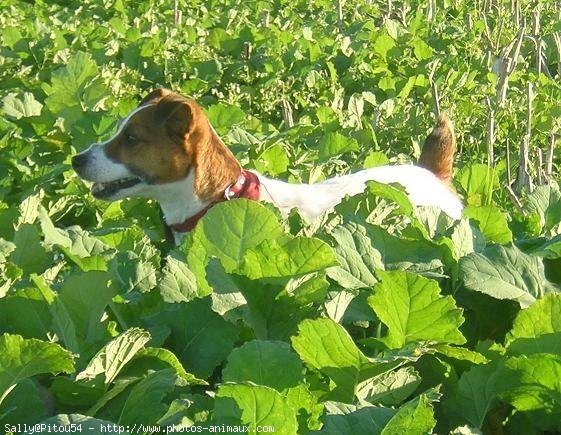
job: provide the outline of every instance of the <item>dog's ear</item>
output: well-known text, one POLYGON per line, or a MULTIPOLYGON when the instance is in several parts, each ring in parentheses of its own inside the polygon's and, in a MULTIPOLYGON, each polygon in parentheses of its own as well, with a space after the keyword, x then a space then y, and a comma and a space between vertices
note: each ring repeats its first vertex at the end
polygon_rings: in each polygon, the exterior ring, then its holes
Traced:
POLYGON ((171 90, 164 88, 159 88, 154 90, 149 93, 143 98, 139 104, 139 107, 145 105, 149 103, 156 102, 162 98, 173 93, 171 90))
POLYGON ((170 136, 183 137, 191 130, 194 123, 194 107, 192 107, 192 102, 177 94, 172 93, 161 98, 156 105, 155 120, 158 124, 165 124, 166 130, 170 136))

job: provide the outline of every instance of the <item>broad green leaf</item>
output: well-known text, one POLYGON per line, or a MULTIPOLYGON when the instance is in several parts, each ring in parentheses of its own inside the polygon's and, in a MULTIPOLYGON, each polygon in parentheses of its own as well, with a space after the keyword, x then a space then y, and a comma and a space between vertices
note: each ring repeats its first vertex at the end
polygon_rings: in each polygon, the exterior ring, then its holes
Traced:
POLYGON ((212 126, 217 129, 217 131, 225 133, 234 125, 242 123, 246 120, 246 115, 238 106, 223 104, 216 104, 207 108, 206 112, 212 126))
POLYGON ((536 248, 532 253, 534 255, 540 256, 544 258, 551 259, 557 259, 561 258, 561 235, 552 238, 536 248))
POLYGON ((395 415, 389 421, 382 431, 380 435, 424 434, 431 433, 436 424, 430 398, 425 393, 421 395, 400 407, 395 415))
POLYGON ((546 186, 537 186, 534 190, 528 197, 528 206, 529 210, 535 213, 539 216, 541 231, 549 235, 555 235, 561 233, 561 192, 558 187, 546 186))
POLYGON ((41 394, 42 392, 38 383, 31 379, 25 379, 17 384, 0 405, 0 427, 6 428, 5 424, 12 425, 22 423, 28 423, 43 420, 49 416, 49 410, 41 394))
MULTIPOLYGON (((73 275, 65 280, 59 291, 57 299, 60 310, 64 310, 71 321, 78 338, 85 341, 84 345, 90 347, 95 345, 97 341, 103 340, 107 333, 105 325, 101 321, 107 306, 111 301, 116 292, 110 280, 110 276, 105 272, 93 271, 73 275)), ((81 356, 85 356, 83 352, 81 356)))
POLYGON ((420 62, 426 59, 430 59, 433 55, 433 50, 426 42, 419 38, 413 38, 410 44, 413 48, 414 55, 420 62))
POLYGON ((456 178, 466 194, 466 200, 467 204, 476 206, 480 205, 487 204, 489 200, 489 195, 498 185, 498 178, 496 172, 495 173, 486 165, 479 163, 475 163, 463 167, 459 172, 456 178))
POLYGON ((206 252, 207 257, 218 256, 227 272, 234 270, 241 266, 247 249, 256 247, 265 240, 278 240, 284 238, 284 232, 275 215, 259 202, 242 199, 220 203, 211 208, 193 231, 193 244, 201 246, 206 252))
POLYGON ((52 330, 52 321, 48 304, 42 296, 41 292, 37 288, 30 288, 19 290, 3 298, 0 298, 0 318, 2 321, 0 324, 0 332, 16 333, 29 338, 36 338, 46 340, 49 334, 52 330))
POLYGON ((462 310, 457 308, 454 299, 450 296, 440 297, 440 288, 436 282, 411 273, 398 271, 390 272, 378 271, 381 282, 374 287, 374 294, 368 298, 368 302, 380 319, 388 328, 388 334, 381 340, 390 348, 399 348, 408 343, 424 340, 442 343, 462 344, 466 341, 458 328, 463 322, 462 310))
POLYGON ((119 252, 111 259, 107 265, 109 271, 116 282, 120 284, 120 293, 127 293, 133 291, 148 292, 157 286, 157 272, 156 268, 151 261, 145 261, 135 252, 126 250, 119 252))
POLYGON ((467 361, 471 363, 478 364, 483 364, 488 362, 488 359, 483 355, 477 352, 464 347, 460 347, 452 346, 444 344, 437 344, 432 346, 434 350, 440 354, 445 356, 451 358, 461 361, 467 361))
POLYGON ((185 303, 179 303, 169 306, 163 311, 156 315, 146 319, 147 324, 158 328, 168 327, 171 332, 167 340, 165 347, 173 351, 187 370, 203 380, 210 376, 215 368, 224 361, 231 351, 238 336, 238 332, 235 326, 225 320, 211 309, 210 297, 203 299, 198 299, 185 303))
POLYGON ((3 334, 0 338, 0 403, 2 402, 18 382, 33 376, 44 373, 56 373, 61 372, 70 373, 74 372, 74 364, 72 354, 57 344, 34 339, 25 339, 18 335, 3 334))
POLYGON ((519 411, 527 411, 536 412, 535 417, 540 419, 536 423, 537 427, 548 430, 559 431, 561 426, 561 356, 543 353, 507 359, 499 381, 504 390, 500 397, 519 411))
POLYGON ((248 425, 250 431, 256 431, 257 426, 271 426, 275 428, 275 433, 291 435, 297 432, 296 412, 282 395, 274 389, 265 386, 237 383, 239 384, 223 384, 218 388, 214 414, 215 422, 230 425, 248 425))
POLYGON ((368 236, 366 228, 353 222, 336 227, 330 234, 334 241, 334 249, 337 260, 341 266, 330 267, 327 271, 328 276, 344 288, 351 289, 367 288, 372 286, 378 282, 374 274, 375 269, 384 269, 381 255, 372 245, 372 241, 368 236))
POLYGON ((150 339, 150 334, 139 328, 131 328, 114 339, 102 348, 88 364, 86 368, 76 376, 76 380, 89 379, 94 379, 99 375, 103 375, 105 384, 112 383, 121 370, 150 339))
POLYGON ((348 137, 336 132, 328 132, 319 142, 319 157, 322 162, 332 157, 351 151, 359 151, 359 147, 358 143, 354 138, 348 137))
POLYGON ((33 94, 29 92, 24 92, 23 98, 18 98, 16 93, 8 93, 2 100, 2 109, 5 114, 11 117, 18 119, 25 117, 38 116, 41 114, 42 104, 36 100, 33 94))
POLYGON ((51 84, 43 83, 42 87, 46 94, 45 104, 50 111, 54 114, 63 117, 67 126, 70 126, 81 118, 84 106, 91 108, 105 95, 107 95, 107 90, 104 85, 100 76, 98 66, 88 53, 81 51, 77 51, 68 61, 66 65, 54 71, 51 77, 51 84))
POLYGON ((387 406, 398 405, 413 393, 421 382, 421 378, 413 367, 405 367, 397 370, 386 373, 368 380, 358 385, 357 392, 357 397, 370 403, 377 405, 382 405, 387 406))
POLYGON ((349 116, 347 121, 351 126, 356 128, 361 129, 361 118, 363 114, 364 110, 364 100, 362 94, 356 94, 352 95, 349 100, 348 106, 348 110, 349 116))
POLYGON ((470 370, 463 373, 457 385, 457 389, 444 400, 445 411, 456 421, 460 424, 467 422, 472 426, 476 428, 481 429, 488 411, 497 403, 497 395, 501 392, 502 388, 498 383, 498 376, 500 372, 500 367, 495 362, 490 364, 474 366, 470 370))
POLYGON ((353 399, 356 387, 362 379, 361 371, 371 367, 371 363, 355 344, 350 336, 342 326, 329 319, 318 319, 314 320, 306 319, 300 323, 298 335, 291 338, 293 347, 305 363, 319 370, 331 378, 337 387, 333 395, 349 400, 353 399))
POLYGON ((505 339, 505 345, 509 353, 519 354, 550 353, 561 355, 561 295, 556 294, 554 295, 546 295, 542 299, 538 300, 531 306, 520 311, 514 321, 513 327, 505 339))
POLYGON ((475 221, 480 230, 488 241, 500 244, 507 244, 513 241, 512 233, 508 226, 508 223, 505 214, 499 210, 495 205, 487 205, 477 207, 473 206, 469 206, 464 209, 464 215, 469 218, 475 221))
MULTIPOLYGON (((27 435, 47 434, 52 433, 52 427, 58 427, 62 431, 64 430, 70 432, 80 427, 84 433, 97 434, 101 434, 109 428, 113 428, 116 423, 98 419, 92 417, 79 414, 59 414, 43 421, 38 424, 39 431, 35 430, 35 426, 32 426, 34 429, 23 433, 27 435)), ((123 435, 128 435, 131 433, 123 427, 122 431, 118 431, 123 435)))
POLYGON ((389 164, 389 160, 386 155, 382 152, 378 151, 374 151, 369 153, 364 160, 363 164, 363 168, 367 169, 370 168, 389 164))
POLYGON ((297 236, 281 244, 274 240, 266 240, 256 247, 248 249, 244 255, 241 273, 252 279, 258 279, 266 277, 295 277, 314 272, 320 271, 337 264, 333 249, 322 240, 297 236))
POLYGON ((297 355, 293 353, 288 344, 278 341, 269 341, 253 340, 234 350, 228 358, 227 363, 223 371, 223 382, 252 382, 256 384, 270 387, 282 393, 289 388, 297 385, 302 380, 302 364, 297 355))
POLYGON ((488 246, 484 252, 470 254, 460 259, 460 277, 468 289, 484 293, 497 299, 509 299, 517 301, 523 308, 528 307, 545 294, 559 291, 556 287, 546 279, 541 259, 525 254, 515 247, 505 247, 498 245, 488 246))
POLYGON ((254 162, 255 169, 260 172, 272 175, 277 175, 286 172, 290 162, 287 151, 278 143, 264 150, 254 162))
POLYGON ((44 236, 44 244, 49 247, 56 246, 68 257, 84 271, 93 270, 107 270, 106 260, 112 256, 114 251, 97 239, 93 237, 85 231, 78 227, 70 227, 64 230, 55 227, 50 218, 47 212, 43 207, 39 207, 38 216, 44 236))
POLYGON ((324 435, 346 435, 367 434, 376 435, 381 434, 383 429, 390 420, 396 413, 394 409, 369 405, 361 405, 357 406, 348 404, 333 402, 326 402, 325 405, 327 413, 322 418, 325 426, 318 433, 324 435))
POLYGON ((442 259, 443 255, 442 250, 432 242, 422 239, 410 239, 393 235, 381 227, 369 225, 367 228, 368 235, 372 242, 372 246, 381 253, 383 262, 386 270, 392 270, 397 269, 420 273, 433 272, 440 273, 442 269, 443 265, 442 259))
POLYGON ((10 255, 9 259, 26 273, 41 273, 48 265, 49 260, 45 249, 41 243, 40 239, 40 235, 37 229, 32 224, 22 224, 16 231, 14 237, 14 241, 16 248, 10 255))
POLYGON ((385 31, 377 36, 372 46, 373 51, 381 57, 385 59, 389 51, 396 46, 396 43, 385 31))
POLYGON ((174 389, 178 378, 174 370, 170 368, 149 373, 146 377, 133 386, 120 413, 118 423, 121 425, 130 427, 141 422, 154 425, 165 414, 167 407, 163 401, 164 397, 174 389))
POLYGON ((208 385, 205 381, 198 379, 193 375, 187 372, 175 354, 169 350, 164 348, 157 348, 147 347, 139 350, 133 357, 132 362, 138 367, 141 363, 145 361, 147 362, 146 366, 153 370, 156 365, 152 362, 157 362, 160 369, 171 367, 175 370, 176 374, 189 384, 192 385, 208 385))
POLYGON ((186 263, 177 259, 172 256, 167 256, 166 266, 162 269, 162 277, 159 283, 159 289, 164 301, 169 303, 180 302, 187 302, 198 296, 198 291, 196 278, 188 267, 186 263))

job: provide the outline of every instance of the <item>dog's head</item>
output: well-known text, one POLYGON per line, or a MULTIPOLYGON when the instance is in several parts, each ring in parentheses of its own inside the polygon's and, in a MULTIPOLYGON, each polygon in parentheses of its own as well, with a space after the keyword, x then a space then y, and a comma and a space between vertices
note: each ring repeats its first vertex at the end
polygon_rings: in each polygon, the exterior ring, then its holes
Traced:
POLYGON ((74 156, 72 160, 72 166, 81 178, 93 182, 91 191, 95 197, 106 200, 115 200, 133 196, 154 197, 153 192, 161 185, 185 179, 193 167, 197 166, 197 153, 202 144, 208 144, 215 135, 202 110, 194 101, 165 89, 158 89, 147 95, 133 112, 122 121, 115 135, 105 142, 92 144, 87 150, 74 156))

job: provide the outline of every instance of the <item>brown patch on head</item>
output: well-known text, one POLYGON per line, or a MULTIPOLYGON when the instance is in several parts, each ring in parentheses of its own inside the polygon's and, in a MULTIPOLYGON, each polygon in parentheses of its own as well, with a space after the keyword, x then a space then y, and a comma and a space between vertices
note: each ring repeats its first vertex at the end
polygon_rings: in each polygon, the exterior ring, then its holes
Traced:
POLYGON ((445 183, 449 183, 452 179, 453 163, 454 157, 456 150, 456 142, 453 125, 447 114, 443 113, 438 117, 437 124, 425 141, 419 161, 419 166, 426 168, 432 172, 445 183))
POLYGON ((191 168, 195 170, 194 192, 203 200, 214 201, 222 196, 225 188, 236 181, 241 171, 239 164, 231 152, 220 140, 211 127, 202 109, 193 101, 165 89, 159 89, 147 95, 140 104, 136 112, 131 116, 118 134, 105 145, 105 154, 114 161, 126 165, 129 170, 149 184, 161 184, 179 181, 187 177, 191 168))

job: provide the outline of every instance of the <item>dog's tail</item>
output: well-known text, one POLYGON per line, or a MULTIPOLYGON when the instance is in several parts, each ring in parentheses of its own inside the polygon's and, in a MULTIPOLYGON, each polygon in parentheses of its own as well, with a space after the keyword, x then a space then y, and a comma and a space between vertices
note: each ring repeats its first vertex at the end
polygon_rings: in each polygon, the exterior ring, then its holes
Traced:
POLYGON ((446 183, 450 182, 452 178, 454 156, 456 151, 456 142, 453 125, 447 114, 443 113, 438 117, 436 126, 426 139, 423 148, 418 164, 434 173, 439 179, 446 183))

